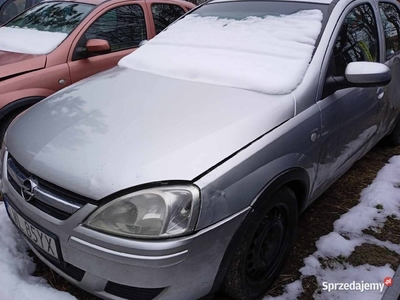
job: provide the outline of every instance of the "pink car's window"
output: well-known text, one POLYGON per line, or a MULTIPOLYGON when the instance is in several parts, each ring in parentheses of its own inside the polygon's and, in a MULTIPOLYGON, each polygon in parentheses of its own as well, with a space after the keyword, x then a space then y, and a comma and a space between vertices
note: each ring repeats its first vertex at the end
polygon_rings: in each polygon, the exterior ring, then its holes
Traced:
POLYGON ((97 19, 88 29, 84 35, 85 40, 94 39, 102 39, 107 40, 110 45, 112 52, 130 48, 138 46, 142 40, 147 39, 146 24, 143 10, 141 6, 136 4, 132 5, 127 5, 118 7, 110 10, 97 19))
POLYGON ((33 7, 5 25, 7 27, 13 27, 30 29, 34 29, 40 31, 57 32, 69 34, 87 15, 95 6, 87 4, 68 2, 46 2, 33 7))
POLYGON ((155 26, 156 34, 160 33, 163 30, 172 23, 174 22, 186 12, 178 5, 168 4, 155 3, 150 6, 152 11, 155 26))
POLYGON ((10 20, 17 15, 24 11, 28 5, 27 1, 25 0, 11 0, 6 3, 3 8, 1 12, 0 19, 0 24, 4 23, 10 20))

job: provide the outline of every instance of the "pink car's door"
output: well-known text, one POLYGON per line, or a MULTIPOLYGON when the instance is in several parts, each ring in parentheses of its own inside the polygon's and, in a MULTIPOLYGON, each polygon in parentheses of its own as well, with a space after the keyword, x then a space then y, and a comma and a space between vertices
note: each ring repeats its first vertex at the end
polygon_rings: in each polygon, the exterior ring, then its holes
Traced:
POLYGON ((81 31, 72 45, 68 61, 72 83, 76 82, 101 71, 108 69, 116 65, 121 58, 127 55, 137 48, 142 40, 146 40, 154 36, 152 28, 148 25, 149 21, 149 17, 145 3, 140 1, 130 2, 127 1, 122 4, 113 5, 109 6, 98 13, 81 31), (110 53, 97 55, 90 55, 85 51, 86 42, 91 39, 100 39, 107 40, 111 48, 110 53))
POLYGON ((148 6, 152 16, 154 22, 150 25, 154 27, 155 34, 157 34, 164 30, 165 28, 175 21, 189 10, 196 6, 189 2, 186 3, 184 2, 165 1, 155 0, 145 0, 148 6))

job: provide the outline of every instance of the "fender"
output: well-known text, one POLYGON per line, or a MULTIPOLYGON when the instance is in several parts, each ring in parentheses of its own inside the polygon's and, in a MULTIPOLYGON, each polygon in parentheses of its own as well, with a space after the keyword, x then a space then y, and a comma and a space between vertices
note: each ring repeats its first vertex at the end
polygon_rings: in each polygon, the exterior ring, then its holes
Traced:
POLYGON ((32 96, 34 97, 26 97, 12 102, 0 109, 0 121, 7 115, 13 111, 22 107, 28 107, 34 105, 46 97, 36 96, 32 96))
POLYGON ((251 204, 250 206, 254 209, 260 208, 266 199, 267 199, 275 192, 284 185, 288 185, 294 192, 298 201, 298 210, 299 214, 304 211, 306 207, 308 194, 309 190, 310 182, 308 174, 304 169, 300 168, 291 168, 281 173, 275 177, 266 185, 264 187, 251 204))
POLYGON ((251 205, 252 209, 249 210, 242 223, 233 236, 227 248, 221 263, 212 288, 209 294, 201 299, 211 299, 210 296, 214 294, 219 290, 232 259, 234 252, 242 237, 246 232, 242 229, 246 227, 242 225, 251 220, 255 211, 259 209, 271 195, 281 187, 286 185, 293 189, 299 202, 299 214, 304 211, 307 203, 307 198, 309 190, 309 178, 307 173, 304 169, 298 168, 292 168, 281 173, 268 183, 267 183, 254 200, 251 205))

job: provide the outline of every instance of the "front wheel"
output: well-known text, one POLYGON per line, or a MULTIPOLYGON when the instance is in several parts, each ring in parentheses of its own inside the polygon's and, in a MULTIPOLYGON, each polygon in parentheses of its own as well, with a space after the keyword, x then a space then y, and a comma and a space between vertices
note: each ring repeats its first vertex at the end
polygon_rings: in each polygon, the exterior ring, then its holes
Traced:
POLYGON ((241 240, 236 249, 222 285, 222 291, 226 293, 235 299, 245 300, 258 299, 263 296, 273 283, 283 268, 291 248, 294 238, 296 229, 298 209, 296 197, 292 190, 286 187, 282 187, 266 200, 262 207, 253 213, 250 221, 244 223, 241 240))

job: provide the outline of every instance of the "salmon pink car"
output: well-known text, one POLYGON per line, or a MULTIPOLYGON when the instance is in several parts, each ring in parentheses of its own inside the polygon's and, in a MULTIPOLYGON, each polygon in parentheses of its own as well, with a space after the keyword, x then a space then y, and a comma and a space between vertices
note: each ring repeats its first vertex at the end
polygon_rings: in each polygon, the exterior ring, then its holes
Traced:
POLYGON ((124 56, 132 52, 144 41, 150 39, 189 10, 195 6, 191 3, 179 0, 81 0, 79 1, 46 1, 35 5, 0 28, 0 139, 2 140, 8 126, 15 117, 24 110, 42 99, 67 86, 89 76, 112 67, 124 56))

